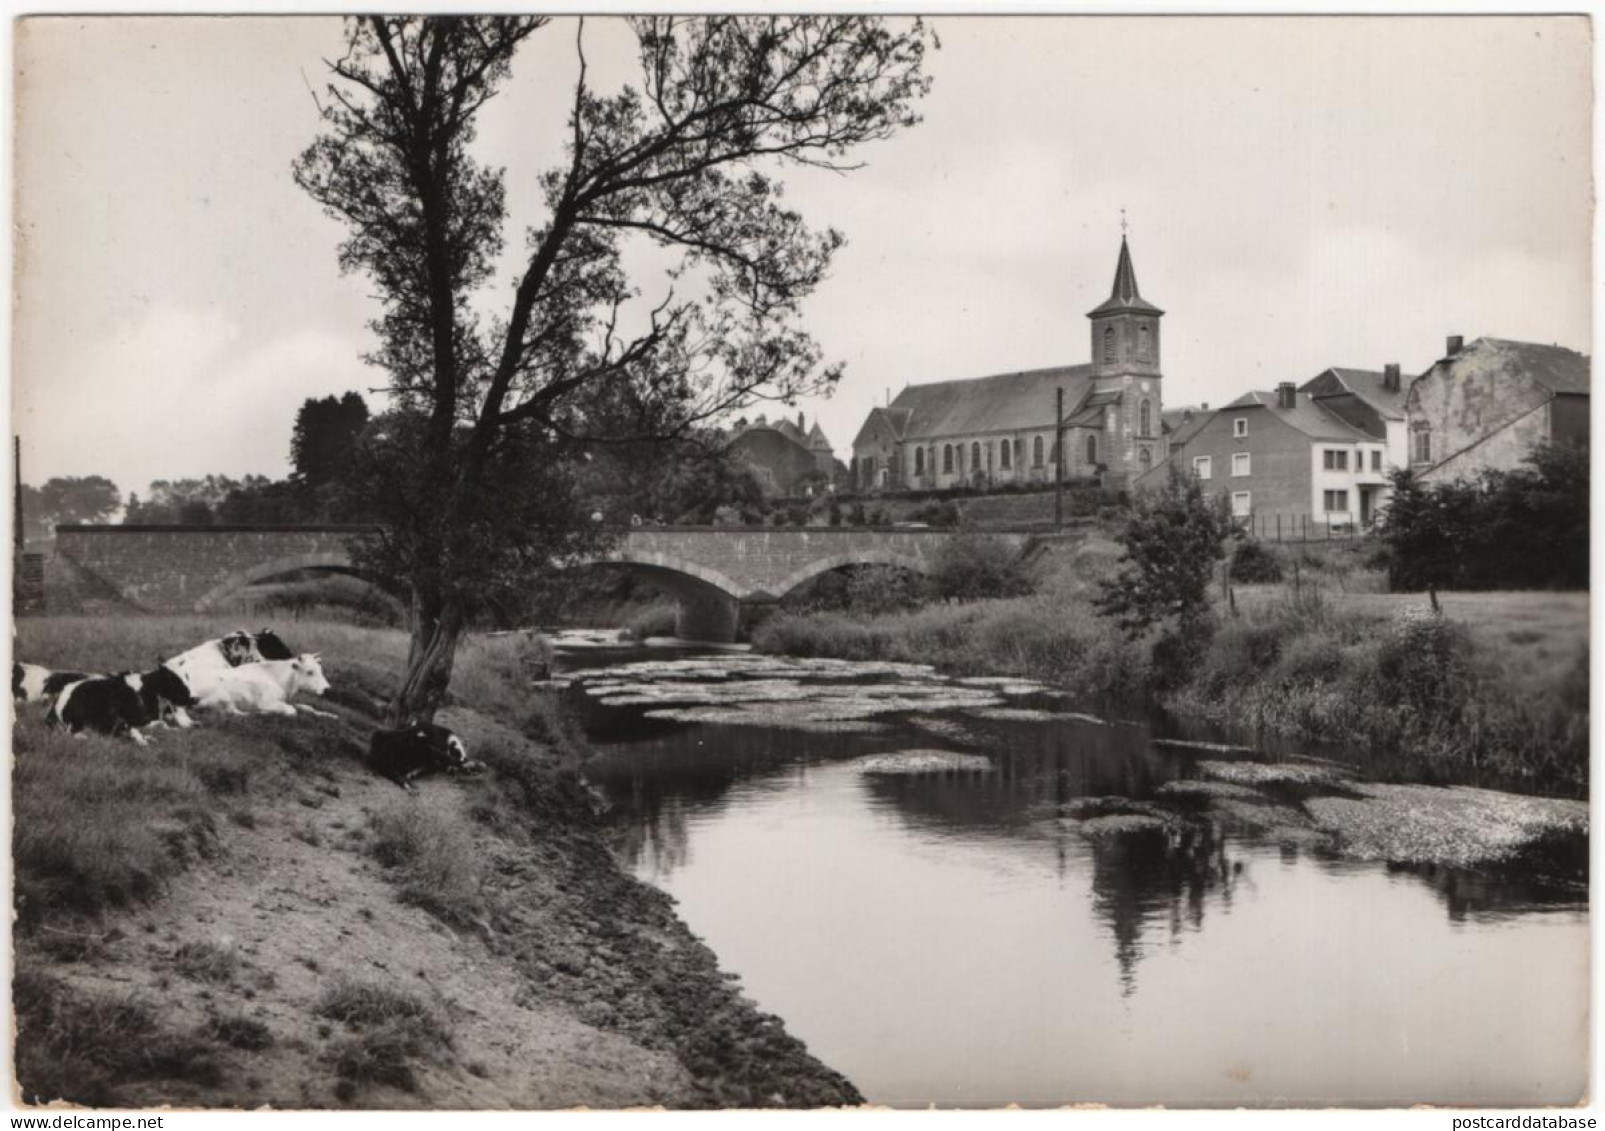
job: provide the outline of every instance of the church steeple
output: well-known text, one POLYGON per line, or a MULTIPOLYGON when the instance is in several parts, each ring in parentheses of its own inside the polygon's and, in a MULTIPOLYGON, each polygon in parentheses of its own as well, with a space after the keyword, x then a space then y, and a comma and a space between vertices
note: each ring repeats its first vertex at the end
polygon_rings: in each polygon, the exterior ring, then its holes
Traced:
POLYGON ((1127 375, 1160 377, 1159 321, 1164 312, 1141 296, 1127 239, 1123 233, 1113 285, 1109 297, 1087 315, 1091 321, 1092 361, 1095 377, 1106 378, 1127 375))
POLYGON ((1123 233, 1116 273, 1110 296, 1106 301, 1090 313, 1089 317, 1115 312, 1141 312, 1160 316, 1164 312, 1145 300, 1140 295, 1127 239, 1123 233))

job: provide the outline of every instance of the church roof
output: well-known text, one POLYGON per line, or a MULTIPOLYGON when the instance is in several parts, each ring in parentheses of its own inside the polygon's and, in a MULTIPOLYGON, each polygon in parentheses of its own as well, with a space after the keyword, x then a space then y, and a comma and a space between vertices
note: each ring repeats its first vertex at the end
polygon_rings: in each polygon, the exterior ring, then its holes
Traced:
POLYGON ((1067 412, 1080 404, 1091 381, 1092 366, 1084 364, 1040 369, 906 387, 883 412, 899 439, 922 439, 1033 428, 1052 428, 1056 409, 1056 390, 1063 387, 1067 412))
POLYGON ((1139 292, 1128 244, 1123 234, 1116 274, 1110 296, 1099 306, 1089 313, 1089 318, 1110 313, 1133 312, 1159 315, 1164 313, 1160 309, 1143 299, 1139 292))

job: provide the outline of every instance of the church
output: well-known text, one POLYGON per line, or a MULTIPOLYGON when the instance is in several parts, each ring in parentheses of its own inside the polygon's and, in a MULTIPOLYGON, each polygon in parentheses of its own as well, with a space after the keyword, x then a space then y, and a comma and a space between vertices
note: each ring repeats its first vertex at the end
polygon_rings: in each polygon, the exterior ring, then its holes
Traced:
POLYGON ((1123 234, 1111 296, 1090 313, 1091 363, 908 386, 888 405, 872 409, 853 443, 853 483, 858 490, 924 490, 957 487, 1055 483, 1061 454, 1054 435, 1057 391, 1064 392, 1064 479, 1100 479, 1112 486, 1124 486, 1163 459, 1160 320, 1164 312, 1141 296, 1128 243, 1123 234))

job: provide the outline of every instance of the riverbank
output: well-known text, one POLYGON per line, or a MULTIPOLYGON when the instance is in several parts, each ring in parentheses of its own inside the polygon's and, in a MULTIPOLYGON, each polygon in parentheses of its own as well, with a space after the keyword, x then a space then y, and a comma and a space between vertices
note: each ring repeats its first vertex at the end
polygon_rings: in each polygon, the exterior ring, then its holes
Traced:
MULTIPOLYGON (((286 634, 293 648, 322 652, 335 719, 209 717, 196 730, 159 732, 148 751, 99 737, 75 740, 45 730, 40 706, 21 710, 14 732, 15 991, 19 1082, 25 1097, 117 1106, 482 1108, 816 1106, 859 1102, 858 1092, 752 1004, 679 918, 667 896, 625 874, 606 848, 591 795, 576 771, 583 751, 552 701, 524 690, 531 643, 516 635, 470 641, 459 658, 452 705, 440 716, 490 768, 480 777, 426 779, 411 797, 361 767, 367 737, 405 656, 406 639, 395 631, 300 621, 286 634)), ((139 668, 232 626, 196 618, 34 619, 18 621, 17 657, 47 664, 139 668)))
POLYGON ((755 632, 754 647, 772 654, 928 663, 955 674, 1020 676, 1057 686, 1086 701, 1154 705, 1179 716, 1205 719, 1246 738, 1269 731, 1299 740, 1370 748, 1380 755, 1368 769, 1379 776, 1586 797, 1588 776, 1588 693, 1587 594, 1546 594, 1570 612, 1575 631, 1544 633, 1519 625, 1482 625, 1484 616, 1502 617, 1508 594, 1455 602, 1443 616, 1432 615, 1426 600, 1350 602, 1312 587, 1261 587, 1229 606, 1218 602, 1213 637, 1193 649, 1178 649, 1154 633, 1130 640, 1092 608, 1098 579, 1113 567, 1108 557, 1082 556, 1059 561, 1030 596, 938 605, 892 614, 827 613, 775 615, 755 632))

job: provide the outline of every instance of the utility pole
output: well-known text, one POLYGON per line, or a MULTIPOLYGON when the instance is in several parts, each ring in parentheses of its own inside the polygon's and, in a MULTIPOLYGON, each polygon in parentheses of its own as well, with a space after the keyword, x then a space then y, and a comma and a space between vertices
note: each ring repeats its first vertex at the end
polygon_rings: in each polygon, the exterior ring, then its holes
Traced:
POLYGON ((1055 496, 1055 526, 1063 528, 1063 500, 1065 455, 1063 445, 1064 417, 1064 391, 1062 387, 1056 390, 1055 434, 1054 446, 1056 491, 1055 496))
POLYGON ((14 553, 20 557, 24 548, 24 524, 22 504, 23 498, 21 471, 20 436, 14 436, 14 553))

